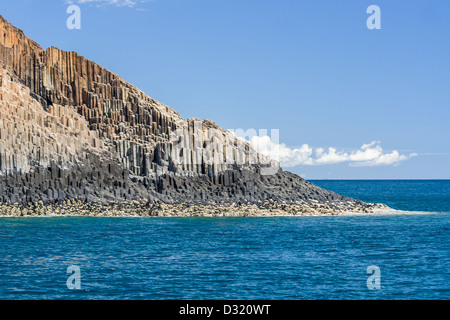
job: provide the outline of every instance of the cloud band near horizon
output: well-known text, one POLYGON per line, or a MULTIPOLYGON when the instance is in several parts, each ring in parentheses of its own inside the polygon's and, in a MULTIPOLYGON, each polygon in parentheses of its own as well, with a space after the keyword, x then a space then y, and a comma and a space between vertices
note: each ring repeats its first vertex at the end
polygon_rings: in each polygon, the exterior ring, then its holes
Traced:
POLYGON ((343 163, 348 163, 349 166, 360 167, 387 166, 391 165, 396 166, 401 162, 417 156, 417 153, 403 154, 396 150, 389 152, 383 150, 379 141, 373 141, 367 144, 362 145, 359 149, 348 152, 340 151, 333 147, 329 147, 325 150, 324 148, 315 148, 305 144, 295 148, 290 148, 283 143, 277 144, 271 141, 270 137, 266 136, 254 136, 249 140, 258 152, 272 157, 275 154, 282 167, 295 167, 301 165, 315 166, 320 165, 327 165, 343 163))

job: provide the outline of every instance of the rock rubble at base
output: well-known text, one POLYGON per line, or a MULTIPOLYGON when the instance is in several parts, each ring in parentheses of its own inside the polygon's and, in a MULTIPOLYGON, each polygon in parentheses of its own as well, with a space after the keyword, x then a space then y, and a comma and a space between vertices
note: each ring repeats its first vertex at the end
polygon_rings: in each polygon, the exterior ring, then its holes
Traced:
POLYGON ((305 203, 285 204, 269 201, 251 204, 237 204, 213 205, 202 204, 194 205, 185 203, 171 204, 143 201, 135 201, 124 203, 113 203, 107 204, 82 202, 78 200, 68 200, 59 204, 29 203, 25 205, 16 204, 12 205, 0 204, 0 217, 27 217, 38 216, 42 217, 61 216, 106 217, 259 217, 282 216, 321 216, 326 215, 331 216, 355 213, 370 214, 380 210, 393 210, 382 204, 367 203, 363 205, 356 203, 309 204, 305 203))

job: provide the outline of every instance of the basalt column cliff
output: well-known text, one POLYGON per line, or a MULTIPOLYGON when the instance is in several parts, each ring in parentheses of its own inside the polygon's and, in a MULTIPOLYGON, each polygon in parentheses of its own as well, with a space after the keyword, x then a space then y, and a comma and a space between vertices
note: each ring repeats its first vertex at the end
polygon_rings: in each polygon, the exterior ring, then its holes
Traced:
POLYGON ((113 73, 74 52, 66 52, 53 47, 45 50, 0 16, 0 204, 59 203, 74 199, 87 203, 124 203, 136 200, 145 200, 150 203, 228 204, 273 202, 338 205, 367 206, 362 202, 344 197, 320 188, 291 173, 278 169, 271 174, 263 174, 263 170, 273 168, 273 164, 247 144, 208 120, 184 119, 174 110, 151 98, 113 73))

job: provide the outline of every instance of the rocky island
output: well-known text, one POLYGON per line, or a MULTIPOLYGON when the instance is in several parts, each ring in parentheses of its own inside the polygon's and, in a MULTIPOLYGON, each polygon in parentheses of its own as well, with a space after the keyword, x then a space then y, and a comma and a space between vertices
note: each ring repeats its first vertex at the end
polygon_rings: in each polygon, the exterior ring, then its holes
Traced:
POLYGON ((52 47, 45 50, 0 15, 0 216, 31 216, 72 215, 95 216, 238 216, 333 215, 349 213, 368 213, 389 208, 381 204, 372 204, 349 198, 320 188, 292 173, 283 170, 273 161, 255 151, 254 147, 208 120, 184 119, 173 109, 151 98, 110 71, 74 52, 68 52, 52 47))

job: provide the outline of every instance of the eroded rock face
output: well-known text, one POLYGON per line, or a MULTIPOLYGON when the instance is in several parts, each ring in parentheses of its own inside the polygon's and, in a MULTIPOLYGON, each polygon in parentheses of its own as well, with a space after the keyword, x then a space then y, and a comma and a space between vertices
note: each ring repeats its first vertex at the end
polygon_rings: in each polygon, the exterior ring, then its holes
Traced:
POLYGON ((256 202, 270 199, 282 202, 314 201, 327 202, 352 200, 314 186, 296 175, 276 169, 272 175, 261 175, 262 170, 274 167, 267 158, 257 153, 249 144, 238 139, 209 120, 183 119, 176 111, 151 98, 113 73, 74 52, 66 52, 53 47, 45 50, 0 16, 0 202, 13 203, 62 201, 70 198, 85 201, 117 202, 136 199, 167 202, 212 203, 256 202))

